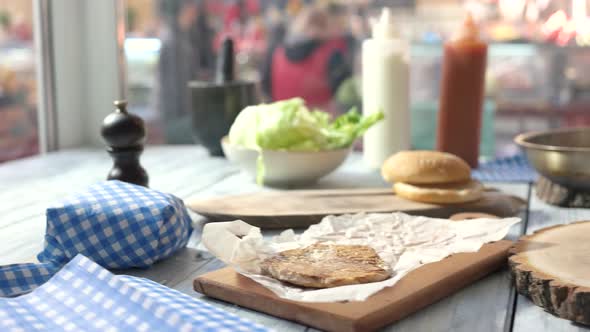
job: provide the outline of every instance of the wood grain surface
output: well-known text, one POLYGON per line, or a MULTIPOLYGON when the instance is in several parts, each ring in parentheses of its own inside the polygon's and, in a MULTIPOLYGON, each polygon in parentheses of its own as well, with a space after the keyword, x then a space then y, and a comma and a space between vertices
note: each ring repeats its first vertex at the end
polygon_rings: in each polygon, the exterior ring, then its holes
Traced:
POLYGON ((280 298, 254 281, 237 273, 230 267, 215 271, 196 278, 194 284, 195 290, 206 295, 283 318, 295 321, 324 330, 348 332, 372 331, 398 320, 456 291, 505 265, 508 252, 513 243, 509 241, 499 241, 485 245, 476 253, 464 253, 453 255, 439 262, 428 264, 410 273, 393 286, 384 289, 362 302, 330 303, 309 303, 293 301, 280 298))
POLYGON ((522 237, 510 251, 509 263, 517 291, 531 299, 534 303, 555 315, 583 324, 590 325, 590 266, 587 262, 590 255, 590 236, 590 221, 583 221, 564 225, 559 225, 548 227, 538 231, 533 234, 522 237))
POLYGON ((526 204, 525 200, 497 191, 486 191, 481 199, 472 202, 457 204, 430 204, 407 200, 393 194, 390 188, 361 188, 359 189, 299 190, 256 193, 224 196, 206 199, 199 198, 189 199, 186 203, 191 210, 205 217, 210 221, 226 221, 239 219, 261 228, 301 228, 320 222, 322 218, 328 215, 335 215, 364 212, 370 213, 381 212, 395 212, 399 211, 411 214, 432 217, 447 218, 455 214, 465 212, 477 212, 491 214, 502 217, 516 216, 526 204))
MULTIPOLYGON (((528 298, 519 294, 516 300, 511 331, 520 332, 536 331, 577 332, 590 331, 587 326, 576 324, 568 320, 554 316, 535 304, 528 298)), ((590 220, 590 209, 558 207, 541 201, 533 191, 530 197, 529 210, 526 227, 526 234, 532 234, 538 230, 556 225, 567 224, 577 221, 584 220, 590 220)))
MULTIPOLYGON (((102 147, 62 151, 0 164, 0 197, 3 203, 0 207, 0 264, 5 264, 32 261, 42 247, 45 228, 45 207, 73 191, 82 190, 91 184, 104 178, 112 163, 102 147)), ((551 315, 521 295, 516 296, 507 269, 503 269, 391 325, 384 327, 383 331, 408 332, 424 331, 481 332, 514 331, 518 332, 539 331, 575 332, 590 331, 585 327, 551 315)), ((184 199, 196 197, 205 198, 234 194, 269 191, 256 185, 249 176, 223 159, 209 157, 203 148, 192 146, 148 146, 142 156, 142 163, 150 175, 152 188, 172 193, 184 199)), ((146 270, 128 270, 121 273, 143 276, 278 331, 315 331, 315 329, 204 296, 193 290, 193 280, 200 275, 224 267, 223 263, 208 255, 199 245, 199 232, 202 226, 202 218, 194 214, 196 232, 186 252, 180 252, 146 270)), ((520 215, 524 222, 512 228, 509 238, 515 240, 523 232, 530 233, 540 228, 580 220, 590 220, 590 209, 576 209, 560 208, 540 202, 531 192, 531 185, 524 183, 485 183, 485 185, 519 197, 530 202, 520 215)), ((309 189, 340 189, 344 188, 389 187, 382 180, 377 170, 369 170, 363 164, 361 154, 353 153, 342 167, 309 189)), ((268 237, 278 234, 277 230, 267 230, 262 233, 268 237)))

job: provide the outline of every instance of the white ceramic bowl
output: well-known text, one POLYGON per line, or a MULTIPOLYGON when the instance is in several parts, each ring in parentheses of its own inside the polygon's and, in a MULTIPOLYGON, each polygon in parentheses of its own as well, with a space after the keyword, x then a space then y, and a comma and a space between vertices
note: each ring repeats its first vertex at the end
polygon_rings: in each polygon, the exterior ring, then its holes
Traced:
MULTIPOLYGON (((320 151, 314 152, 296 152, 286 151, 264 150, 263 152, 265 171, 264 184, 271 186, 300 186, 314 183, 322 177, 330 173, 340 166, 345 161, 352 148, 344 148, 344 149, 320 151)), ((238 165, 255 179, 256 179, 258 151, 231 144, 225 136, 221 141, 223 151, 228 160, 238 165)))

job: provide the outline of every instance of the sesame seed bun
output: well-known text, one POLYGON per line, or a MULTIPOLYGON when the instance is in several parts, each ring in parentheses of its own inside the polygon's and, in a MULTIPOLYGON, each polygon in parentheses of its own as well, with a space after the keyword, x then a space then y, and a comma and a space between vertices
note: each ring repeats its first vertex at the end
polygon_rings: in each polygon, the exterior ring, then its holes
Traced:
POLYGON ((463 160, 453 154, 435 151, 401 151, 388 158, 382 166, 381 173, 384 179, 389 182, 403 182, 409 184, 437 184, 467 182, 471 179, 471 170, 468 164, 463 160))

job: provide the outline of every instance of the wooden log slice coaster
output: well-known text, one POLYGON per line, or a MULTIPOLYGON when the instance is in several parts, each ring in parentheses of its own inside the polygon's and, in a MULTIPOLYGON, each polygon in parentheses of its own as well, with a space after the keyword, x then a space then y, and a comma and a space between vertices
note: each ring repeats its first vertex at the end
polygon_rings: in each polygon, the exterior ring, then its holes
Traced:
POLYGON ((510 250, 509 263, 517 291, 528 297, 537 305, 557 316, 583 324, 590 325, 590 220, 566 225, 559 225, 540 230, 531 235, 522 237, 510 250))
POLYGON ((590 208, 590 192, 569 188, 558 184, 544 177, 539 176, 535 188, 537 197, 543 201, 550 204, 564 207, 583 208, 590 208))

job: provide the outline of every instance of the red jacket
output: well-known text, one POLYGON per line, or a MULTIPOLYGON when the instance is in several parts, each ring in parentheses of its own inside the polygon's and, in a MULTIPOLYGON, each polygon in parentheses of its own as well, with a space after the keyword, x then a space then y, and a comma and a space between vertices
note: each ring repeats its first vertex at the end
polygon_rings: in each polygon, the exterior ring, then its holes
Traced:
POLYGON ((287 58, 285 48, 281 47, 277 48, 273 55, 271 69, 271 96, 273 100, 281 100, 296 97, 300 97, 304 99, 309 107, 327 108, 330 104, 332 97, 332 92, 328 80, 328 62, 333 53, 338 51, 345 53, 347 46, 343 38, 333 40, 327 41, 313 51, 313 53, 301 61, 293 62, 287 58))

